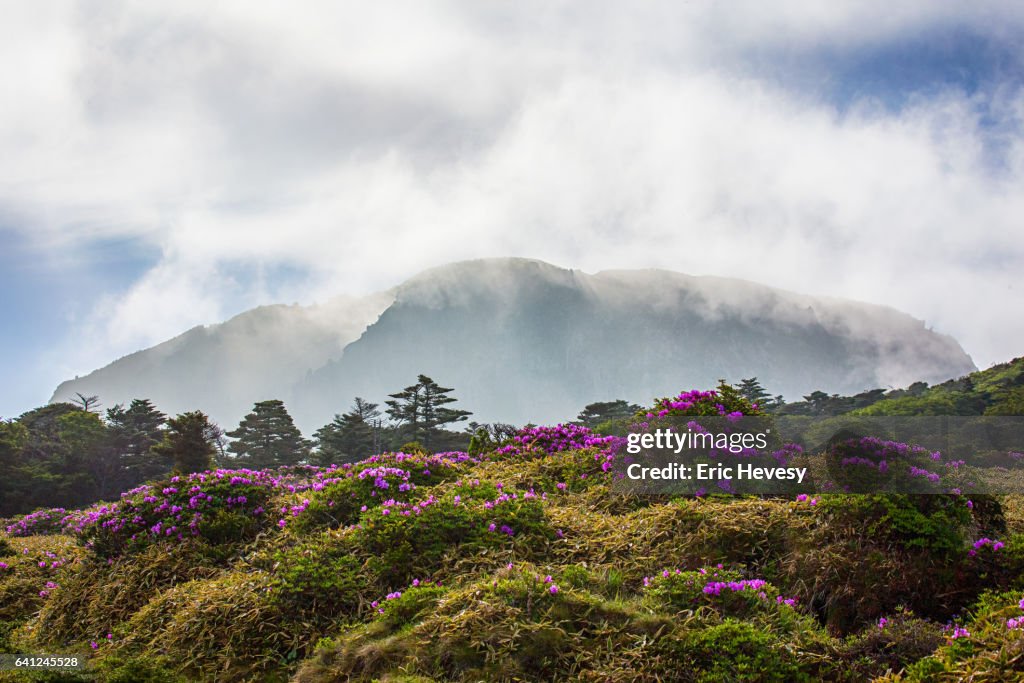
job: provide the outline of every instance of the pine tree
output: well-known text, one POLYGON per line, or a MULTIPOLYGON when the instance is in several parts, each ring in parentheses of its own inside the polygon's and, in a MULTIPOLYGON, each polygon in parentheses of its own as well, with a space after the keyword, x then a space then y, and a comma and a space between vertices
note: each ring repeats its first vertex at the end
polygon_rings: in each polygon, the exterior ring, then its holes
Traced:
POLYGON ((376 434, 378 429, 377 420, 381 414, 377 405, 357 396, 351 410, 344 414, 335 416, 332 422, 318 430, 315 435, 317 450, 314 460, 316 464, 325 465, 352 462, 368 457, 377 451, 376 434))
POLYGON ((576 421, 583 426, 593 429, 604 423, 608 423, 617 420, 628 420, 642 407, 620 399, 614 401, 593 403, 586 405, 578 415, 576 421))
POLYGON ((388 408, 387 413, 391 418, 402 426, 409 438, 416 440, 429 448, 432 438, 446 425, 465 420, 472 412, 444 407, 458 400, 448 395, 453 389, 439 386, 434 380, 422 374, 417 377, 417 383, 391 395, 392 400, 387 401, 388 408))
POLYGON ((236 440, 227 448, 230 452, 236 454, 239 464, 254 468, 263 468, 298 464, 308 457, 310 444, 300 433, 281 400, 268 400, 255 403, 252 412, 245 416, 237 428, 225 435, 236 440))
POLYGON ((152 447, 152 452, 172 463, 174 471, 183 474, 203 471, 210 468, 215 450, 209 439, 209 435, 211 424, 204 413, 197 411, 181 414, 167 421, 167 428, 161 442, 152 447))
POLYGON ((164 473, 167 469, 167 464, 153 454, 151 448, 163 439, 163 427, 167 419, 148 399, 133 399, 127 409, 120 403, 106 411, 107 421, 111 447, 120 461, 120 474, 118 483, 122 490, 128 489, 141 482, 164 473))
POLYGON ((771 400, 771 396, 762 386, 756 376, 746 379, 742 379, 739 384, 735 386, 739 393, 751 403, 754 404, 764 405, 767 401, 771 400))

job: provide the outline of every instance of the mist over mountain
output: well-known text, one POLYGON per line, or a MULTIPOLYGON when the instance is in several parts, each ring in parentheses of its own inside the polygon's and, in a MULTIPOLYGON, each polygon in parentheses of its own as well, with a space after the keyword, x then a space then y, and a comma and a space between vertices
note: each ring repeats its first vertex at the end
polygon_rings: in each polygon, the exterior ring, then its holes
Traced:
POLYGON ((78 392, 87 395, 98 395, 106 407, 140 397, 150 398, 161 410, 170 414, 199 408, 214 417, 227 428, 236 424, 256 400, 289 395, 291 387, 308 373, 341 354, 345 345, 357 338, 393 300, 393 290, 362 298, 339 296, 324 304, 315 306, 281 305, 261 306, 238 315, 221 324, 195 327, 163 343, 129 355, 85 376, 61 383, 52 396, 51 402, 70 399, 78 392))
POLYGON ((888 307, 793 293, 737 279, 691 276, 663 270, 620 270, 587 274, 528 259, 486 259, 451 264, 423 272, 391 290, 362 298, 339 297, 322 306, 263 306, 218 325, 198 327, 168 341, 126 357, 88 375, 60 385, 51 400, 63 400, 78 393, 99 395, 106 405, 146 396, 167 412, 201 408, 226 427, 235 425, 257 399, 284 398, 297 423, 308 434, 348 407, 356 395, 379 402, 423 373, 454 389, 460 404, 480 421, 551 422, 569 420, 588 402, 618 398, 644 403, 682 388, 711 388, 721 377, 731 382, 756 375, 767 389, 793 399, 818 389, 834 394, 944 380, 976 369, 956 340, 927 329, 922 321, 888 307))

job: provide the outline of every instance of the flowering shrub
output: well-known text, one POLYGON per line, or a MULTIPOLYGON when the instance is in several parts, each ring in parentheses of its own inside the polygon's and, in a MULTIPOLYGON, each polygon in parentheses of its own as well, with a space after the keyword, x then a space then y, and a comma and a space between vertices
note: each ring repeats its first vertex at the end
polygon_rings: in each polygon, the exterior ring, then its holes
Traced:
POLYGON ((47 535, 72 533, 82 516, 82 511, 68 511, 63 508, 50 508, 15 517, 5 529, 7 534, 12 537, 24 537, 36 535, 47 535))
POLYGON ((524 427, 509 443, 495 451, 497 456, 549 455, 565 451, 592 448, 606 450, 622 439, 614 436, 603 436, 592 432, 589 428, 572 424, 565 425, 560 424, 553 427, 524 427))
POLYGON ((218 470, 169 479, 155 485, 140 487, 117 503, 90 511, 80 523, 78 530, 85 545, 102 557, 110 557, 160 541, 180 541, 187 537, 199 537, 213 544, 237 542, 252 538, 256 533, 270 524, 266 509, 271 497, 283 490, 294 490, 295 486, 266 471, 236 470, 218 470))
POLYGON ((645 593, 654 604, 667 606, 677 611, 692 610, 702 607, 709 607, 723 615, 747 616, 753 612, 776 608, 780 606, 793 607, 796 603, 795 599, 779 595, 775 588, 764 579, 744 579, 739 572, 723 569, 720 564, 717 568, 704 568, 694 571, 686 571, 679 569, 666 569, 643 580, 645 593))
POLYGON ((354 523, 362 512, 387 500, 410 502, 425 497, 417 491, 418 487, 434 485, 451 479, 476 460, 461 452, 433 454, 400 452, 373 456, 354 465, 347 465, 312 487, 300 510, 286 510, 278 524, 282 529, 286 526, 300 533, 314 529, 334 528, 354 523))
POLYGON ((883 675, 888 671, 898 671, 930 654, 944 642, 942 627, 938 624, 916 617, 913 613, 900 609, 886 617, 880 618, 875 625, 871 625, 845 639, 840 645, 838 655, 842 661, 847 662, 852 674, 851 680, 870 680, 883 675))
POLYGON ((415 503, 403 503, 391 500, 383 502, 379 509, 369 509, 362 516, 353 534, 353 541, 368 557, 366 567, 377 578, 380 586, 406 585, 413 577, 433 574, 443 556, 462 547, 468 551, 504 545, 521 536, 535 540, 555 538, 539 496, 514 493, 504 499, 489 501, 463 501, 457 493, 438 500, 432 496, 415 503))
POLYGON ((408 588, 401 591, 393 591, 382 598, 371 603, 371 607, 376 610, 379 618, 389 623, 392 628, 400 628, 415 621, 425 610, 433 608, 441 597, 447 592, 446 588, 428 580, 414 579, 408 588))
POLYGON ((942 465, 942 454, 916 445, 868 436, 853 438, 837 438, 830 445, 826 454, 826 460, 832 480, 843 490, 849 492, 876 492, 887 489, 913 493, 936 493, 948 491, 950 487, 943 487, 943 475, 952 470, 939 470, 942 465))
POLYGON ((653 407, 641 416, 649 420, 659 417, 676 416, 723 416, 764 415, 764 411, 747 400, 732 387, 722 381, 716 390, 706 391, 691 390, 682 392, 678 396, 657 399, 653 407))

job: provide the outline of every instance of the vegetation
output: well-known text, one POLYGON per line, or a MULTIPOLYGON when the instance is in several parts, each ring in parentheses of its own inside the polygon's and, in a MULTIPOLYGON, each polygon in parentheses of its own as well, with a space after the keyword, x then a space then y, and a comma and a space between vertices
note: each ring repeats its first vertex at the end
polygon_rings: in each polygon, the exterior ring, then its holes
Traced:
POLYGON ((286 409, 283 402, 279 400, 268 400, 255 403, 252 412, 246 415, 236 429, 225 434, 235 440, 227 449, 236 456, 234 460, 242 466, 257 468, 299 464, 307 458, 310 446, 309 442, 303 438, 286 409))
POLYGON ((925 382, 917 382, 904 389, 883 390, 875 389, 852 396, 830 395, 821 391, 812 392, 801 401, 774 407, 774 413, 790 415, 832 416, 849 413, 867 415, 1024 415, 1024 356, 966 376, 929 387, 925 382))
MULTIPOLYGON (((1024 496, 907 495, 639 496, 617 492, 613 472, 624 439, 577 424, 523 427, 507 435, 494 426, 472 425, 474 453, 409 446, 337 464, 192 471, 179 456, 179 474, 165 473, 105 504, 42 510, 9 518, 0 528, 0 652, 88 652, 92 669, 74 680, 131 681, 594 681, 883 681, 1018 680, 1024 673, 1024 496)), ((1 466, 41 441, 47 423, 59 447, 96 448, 93 414, 72 406, 4 424, 0 437, 1 466)), ((660 418, 765 414, 740 388, 723 384, 712 391, 691 391, 657 400, 631 418, 643 424, 660 418)), ((209 432, 194 413, 169 420, 159 442, 185 450, 184 434, 204 458, 214 453, 209 432)), ((915 455, 914 446, 875 439, 869 444, 879 458, 915 455)), ((371 414, 375 406, 359 402, 348 415, 371 414)), ((405 422, 390 436, 411 435, 405 422)))
POLYGON ((424 375, 418 375, 417 383, 389 396, 392 400, 387 401, 387 414, 397 423, 404 434, 428 447, 433 445, 439 432, 444 426, 466 420, 471 413, 467 411, 445 407, 458 399, 448 395, 453 389, 439 386, 433 379, 424 375))
POLYGON ((357 396, 350 411, 334 417, 333 421, 316 432, 315 437, 317 448, 314 463, 324 465, 354 462, 367 455, 380 452, 381 429, 380 412, 377 405, 357 396))

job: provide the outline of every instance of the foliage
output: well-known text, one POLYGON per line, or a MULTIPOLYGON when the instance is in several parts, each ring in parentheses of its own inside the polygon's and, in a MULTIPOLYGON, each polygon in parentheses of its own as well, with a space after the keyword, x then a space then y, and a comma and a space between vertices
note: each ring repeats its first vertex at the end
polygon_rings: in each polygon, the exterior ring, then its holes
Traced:
POLYGON ((205 470, 210 467, 215 449, 210 439, 211 425, 206 415, 199 411, 194 411, 181 414, 167 421, 167 429, 161 442, 152 447, 152 452, 158 456, 173 464, 173 470, 180 474, 188 474, 205 470))
POLYGON ((445 407, 458 399, 448 395, 454 389, 442 387, 429 377, 421 374, 417 377, 417 382, 390 396, 391 400, 386 401, 387 413, 393 420, 404 428, 406 434, 413 439, 421 442, 429 448, 437 432, 447 425, 466 420, 471 413, 464 410, 445 407))
MULTIPOLYGON (((617 493, 611 466, 623 440, 576 424, 518 429, 507 439, 484 427, 472 453, 404 449, 330 467, 294 466, 270 470, 222 469, 182 474, 135 486, 115 501, 67 511, 54 506, 5 521, 0 539, 0 651, 88 651, 100 680, 438 681, 442 680, 729 681, 1012 679, 1024 658, 1024 516, 1019 499, 952 495, 839 495, 780 497, 640 497, 617 493)), ((0 467, 24 469, 40 449, 52 454, 76 443, 76 454, 117 455, 121 473, 146 441, 111 441, 130 420, 117 411, 105 422, 72 406, 40 411, 0 431, 0 467)), ((764 414, 743 391, 721 383, 714 391, 685 392, 657 400, 631 417, 631 429, 664 418, 764 414)), ((922 470, 932 455, 878 441, 876 463, 893 453, 922 470)), ((193 424, 188 452, 210 455, 210 430, 193 424)), ((169 421, 162 445, 182 435, 180 417, 169 421)))
POLYGON ((587 404, 577 416, 576 423, 602 434, 616 434, 623 435, 631 419, 642 407, 621 399, 613 401, 599 402, 587 404))
POLYGON ((267 400, 255 403, 252 412, 246 415, 236 429, 225 434, 235 440, 227 449, 235 455, 235 461, 245 467, 259 468, 298 464, 307 458, 310 446, 309 442, 303 438, 281 400, 267 400))
POLYGON ((314 458, 315 464, 326 465, 353 462, 377 453, 380 439, 380 426, 378 404, 368 402, 357 396, 349 412, 335 416, 332 422, 318 430, 315 435, 316 450, 314 458))
POLYGON ((701 683, 729 683, 733 681, 755 681, 767 683, 785 683, 814 680, 799 664, 785 645, 769 634, 751 624, 733 619, 727 619, 720 623, 706 628, 683 632, 679 637, 662 641, 659 648, 667 653, 675 660, 692 668, 691 680, 701 683))

